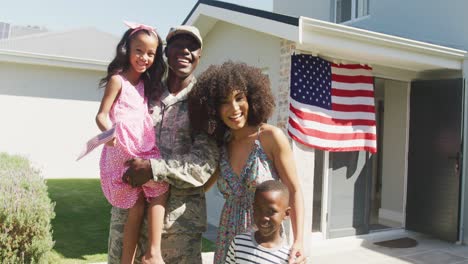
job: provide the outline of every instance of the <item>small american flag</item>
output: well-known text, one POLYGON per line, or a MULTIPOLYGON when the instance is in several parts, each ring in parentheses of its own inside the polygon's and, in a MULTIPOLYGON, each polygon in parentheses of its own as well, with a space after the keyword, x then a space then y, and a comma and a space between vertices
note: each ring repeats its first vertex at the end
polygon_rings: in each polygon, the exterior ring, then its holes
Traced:
POLYGON ((79 160, 88 154, 93 150, 99 146, 99 145, 107 143, 115 137, 115 126, 110 129, 103 132, 90 139, 87 143, 85 147, 79 156, 78 155, 77 161, 79 160))
POLYGON ((288 133, 295 141, 308 146, 329 151, 355 151, 364 150, 373 153, 377 151, 377 141, 375 121, 374 92, 372 70, 369 66, 364 66, 357 64, 334 64, 320 58, 309 55, 299 54, 291 57, 290 108, 288 126, 288 133))

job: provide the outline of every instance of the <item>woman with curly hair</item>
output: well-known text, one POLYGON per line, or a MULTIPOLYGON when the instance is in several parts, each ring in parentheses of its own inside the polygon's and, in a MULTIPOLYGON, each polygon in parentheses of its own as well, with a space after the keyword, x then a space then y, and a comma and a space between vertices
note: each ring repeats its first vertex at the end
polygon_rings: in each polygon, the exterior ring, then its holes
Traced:
MULTIPOLYGON (((189 96, 189 111, 191 126, 196 131, 204 131, 216 138, 221 149, 220 163, 217 172, 206 185, 206 190, 217 180, 218 187, 225 199, 218 230, 214 263, 224 263, 228 248, 235 235, 253 231, 253 198, 257 184, 271 179, 280 180, 287 186, 291 195, 289 203, 291 207, 291 216, 294 240, 289 257, 289 263, 299 263, 304 261, 303 243, 303 198, 295 168, 292 152, 287 138, 281 129, 266 123, 273 111, 275 105, 268 77, 262 73, 260 69, 241 63, 236 63, 229 61, 221 65, 213 65, 200 75, 195 86, 189 96)), ((258 229, 271 229, 271 224, 267 219, 264 226, 257 226, 258 229)), ((270 215, 277 213, 273 209, 270 215)))

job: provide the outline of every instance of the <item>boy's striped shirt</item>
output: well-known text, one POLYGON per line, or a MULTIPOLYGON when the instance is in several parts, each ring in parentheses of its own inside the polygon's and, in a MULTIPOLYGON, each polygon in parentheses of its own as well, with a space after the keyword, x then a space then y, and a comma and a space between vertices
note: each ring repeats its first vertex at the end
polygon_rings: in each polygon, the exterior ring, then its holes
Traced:
POLYGON ((228 250, 225 263, 228 264, 242 264, 247 263, 270 264, 279 264, 288 263, 289 256, 290 250, 289 246, 283 243, 279 247, 273 248, 266 248, 261 246, 256 242, 254 237, 255 231, 254 232, 241 234, 236 236, 232 242, 228 250))

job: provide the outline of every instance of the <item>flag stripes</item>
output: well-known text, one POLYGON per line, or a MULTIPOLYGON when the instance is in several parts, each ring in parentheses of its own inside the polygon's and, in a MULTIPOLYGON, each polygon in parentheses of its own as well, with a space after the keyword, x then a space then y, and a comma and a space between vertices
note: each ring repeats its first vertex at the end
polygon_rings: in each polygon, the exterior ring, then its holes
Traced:
POLYGON ((364 150, 376 153, 377 139, 375 123, 375 111, 372 69, 368 66, 356 64, 339 65, 331 63, 320 58, 307 55, 293 55, 291 59, 291 71, 290 102, 288 126, 288 134, 295 140, 305 145, 331 151, 351 151, 364 150))

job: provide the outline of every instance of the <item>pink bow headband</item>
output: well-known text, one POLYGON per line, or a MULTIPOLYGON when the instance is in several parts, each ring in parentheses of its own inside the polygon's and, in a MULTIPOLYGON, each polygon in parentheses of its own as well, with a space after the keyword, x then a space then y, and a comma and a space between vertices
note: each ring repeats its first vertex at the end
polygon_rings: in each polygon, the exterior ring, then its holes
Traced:
POLYGON ((149 30, 147 31, 154 33, 157 37, 157 34, 154 28, 150 26, 142 24, 138 24, 138 23, 124 21, 124 24, 128 26, 130 29, 134 29, 132 30, 129 36, 131 36, 135 33, 139 31, 144 29, 145 30, 149 30))

